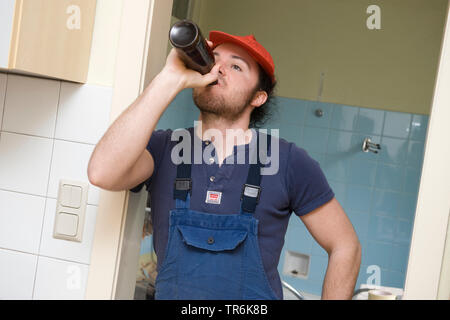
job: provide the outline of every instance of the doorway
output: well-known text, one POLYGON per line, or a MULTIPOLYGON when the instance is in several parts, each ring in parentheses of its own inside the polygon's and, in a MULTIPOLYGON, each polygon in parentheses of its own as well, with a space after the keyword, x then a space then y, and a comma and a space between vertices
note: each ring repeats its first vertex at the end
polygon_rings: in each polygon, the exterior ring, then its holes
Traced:
MULTIPOLYGON (((424 161, 424 150, 428 148, 430 114, 433 101, 437 102, 434 92, 448 2, 438 1, 425 5, 423 1, 409 1, 402 6, 400 0, 395 6, 388 1, 380 2, 381 29, 370 29, 368 22, 376 11, 369 11, 370 2, 348 1, 337 5, 332 1, 288 1, 293 6, 277 7, 270 1, 246 2, 233 1, 197 0, 191 4, 188 17, 197 22, 205 35, 213 29, 241 35, 253 33, 273 54, 279 79, 277 111, 266 128, 281 128, 279 135, 305 149, 320 165, 356 230, 363 246, 363 259, 356 288, 366 284, 400 289, 402 295, 409 270, 410 258, 416 255, 410 248, 419 207, 418 198, 424 161), (421 19, 420 12, 427 12, 432 19, 427 23, 423 22, 416 33, 409 30, 421 19), (365 152, 361 149, 367 137, 381 147, 365 152), (424 40, 429 44, 418 50, 412 49, 424 40), (294 48, 287 47, 293 38, 298 39, 294 48), (284 22, 277 28, 274 22, 277 18, 284 22), (296 18, 288 19, 291 13, 297 13, 296 18)), ((280 260, 279 271, 285 281, 298 290, 314 298, 319 296, 327 259, 322 249, 317 246, 297 217, 293 215, 285 240, 285 246, 280 260), (309 257, 309 272, 302 279, 285 268, 286 258, 296 254, 309 257)), ((190 94, 187 90, 176 98, 159 123, 158 128, 175 128, 188 126, 197 118, 196 107, 189 103, 190 94), (180 103, 186 105, 186 117, 175 116, 172 110, 180 103)), ((140 248, 147 248, 145 236, 140 248)), ((423 198, 423 204, 430 200, 423 198)))

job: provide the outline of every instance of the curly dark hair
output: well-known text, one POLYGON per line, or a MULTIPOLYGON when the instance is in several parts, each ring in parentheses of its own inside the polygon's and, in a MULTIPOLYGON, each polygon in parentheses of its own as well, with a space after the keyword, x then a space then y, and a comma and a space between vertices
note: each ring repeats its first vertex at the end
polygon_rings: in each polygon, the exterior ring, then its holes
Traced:
POLYGON ((255 90, 255 92, 261 90, 266 91, 268 97, 265 103, 258 107, 253 110, 250 116, 249 128, 261 128, 267 121, 273 113, 274 101, 274 90, 276 86, 276 81, 272 83, 271 77, 267 74, 265 70, 258 64, 259 68, 259 81, 257 87, 258 90, 255 90))

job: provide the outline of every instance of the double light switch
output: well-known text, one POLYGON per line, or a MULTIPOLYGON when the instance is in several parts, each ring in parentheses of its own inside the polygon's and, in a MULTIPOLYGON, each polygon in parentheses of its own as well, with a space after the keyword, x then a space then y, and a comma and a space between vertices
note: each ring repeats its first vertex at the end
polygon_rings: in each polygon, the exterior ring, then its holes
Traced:
POLYGON ((58 195, 53 237, 56 238, 81 242, 84 224, 88 190, 88 183, 78 181, 64 180, 60 180, 58 195))

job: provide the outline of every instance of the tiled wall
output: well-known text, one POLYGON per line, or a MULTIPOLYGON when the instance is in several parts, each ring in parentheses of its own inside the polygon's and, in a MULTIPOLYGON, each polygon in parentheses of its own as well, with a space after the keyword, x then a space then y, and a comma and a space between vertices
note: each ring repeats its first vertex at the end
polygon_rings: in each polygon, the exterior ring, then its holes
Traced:
MULTIPOLYGON (((380 284, 384 286, 403 287, 408 257, 423 156, 424 144, 428 121, 428 116, 301 100, 278 97, 276 111, 264 128, 279 128, 281 137, 293 142, 304 149, 319 162, 337 198, 353 224, 362 245, 362 261, 357 286, 368 281, 374 275, 369 266, 375 265, 380 268, 380 284), (379 154, 362 152, 362 144, 365 137, 370 137, 373 142, 382 144, 379 154), (317 117, 314 112, 320 108, 323 112, 323 117, 317 117)), ((280 260, 279 271, 283 279, 298 289, 313 294, 320 295, 328 259, 326 252, 317 244, 298 217, 293 214, 285 239, 285 244, 280 260), (310 272, 306 280, 282 274, 286 249, 310 255, 310 272)), ((161 119, 158 128, 175 128, 192 126, 198 115, 198 111, 193 104, 190 90, 186 90, 178 96, 161 119), (181 112, 184 117, 177 117, 181 112)))
MULTIPOLYGON (((357 284, 357 289, 363 283, 371 282, 374 274, 368 267, 374 265, 380 267, 380 285, 403 288, 408 256, 423 157, 424 144, 428 121, 428 116, 363 108, 327 103, 282 98, 278 98, 278 112, 268 126, 280 128, 280 136, 294 142, 305 150, 318 161, 338 199, 353 224, 362 245, 362 261, 357 284), (362 144, 365 137, 370 137, 372 141, 381 145, 381 149, 378 154, 362 152, 362 144), (324 113, 322 117, 317 117, 315 113, 316 109, 322 109, 324 113)), ((279 267, 281 273, 286 249, 311 255, 310 273, 307 279, 301 279, 282 274, 284 280, 303 291, 320 295, 328 261, 326 252, 316 243, 299 219, 293 215, 286 237, 286 241, 279 267)))
POLYGON ((0 73, 0 299, 83 299, 86 285, 99 198, 99 188, 89 185, 88 201, 82 242, 74 242, 52 238, 59 179, 68 179, 88 182, 87 173, 87 165, 91 154, 96 144, 108 127, 112 92, 112 88, 108 86, 85 85, 11 74, 0 73))

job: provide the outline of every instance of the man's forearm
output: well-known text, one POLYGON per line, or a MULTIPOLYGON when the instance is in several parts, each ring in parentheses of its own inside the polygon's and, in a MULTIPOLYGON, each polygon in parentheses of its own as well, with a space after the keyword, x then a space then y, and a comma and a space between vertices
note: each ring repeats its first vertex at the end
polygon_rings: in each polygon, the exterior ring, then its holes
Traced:
POLYGON ((169 104, 180 90, 175 86, 173 81, 167 79, 163 75, 159 74, 137 99, 119 116, 109 128, 97 145, 91 157, 88 170, 91 178, 95 176, 94 180, 103 181, 108 184, 120 179, 132 167, 144 150, 162 114, 169 104))
POLYGON ((361 260, 361 248, 359 244, 356 244, 348 247, 336 249, 330 252, 327 271, 325 277, 322 290, 322 299, 330 299, 339 300, 352 298, 359 271, 361 260))

